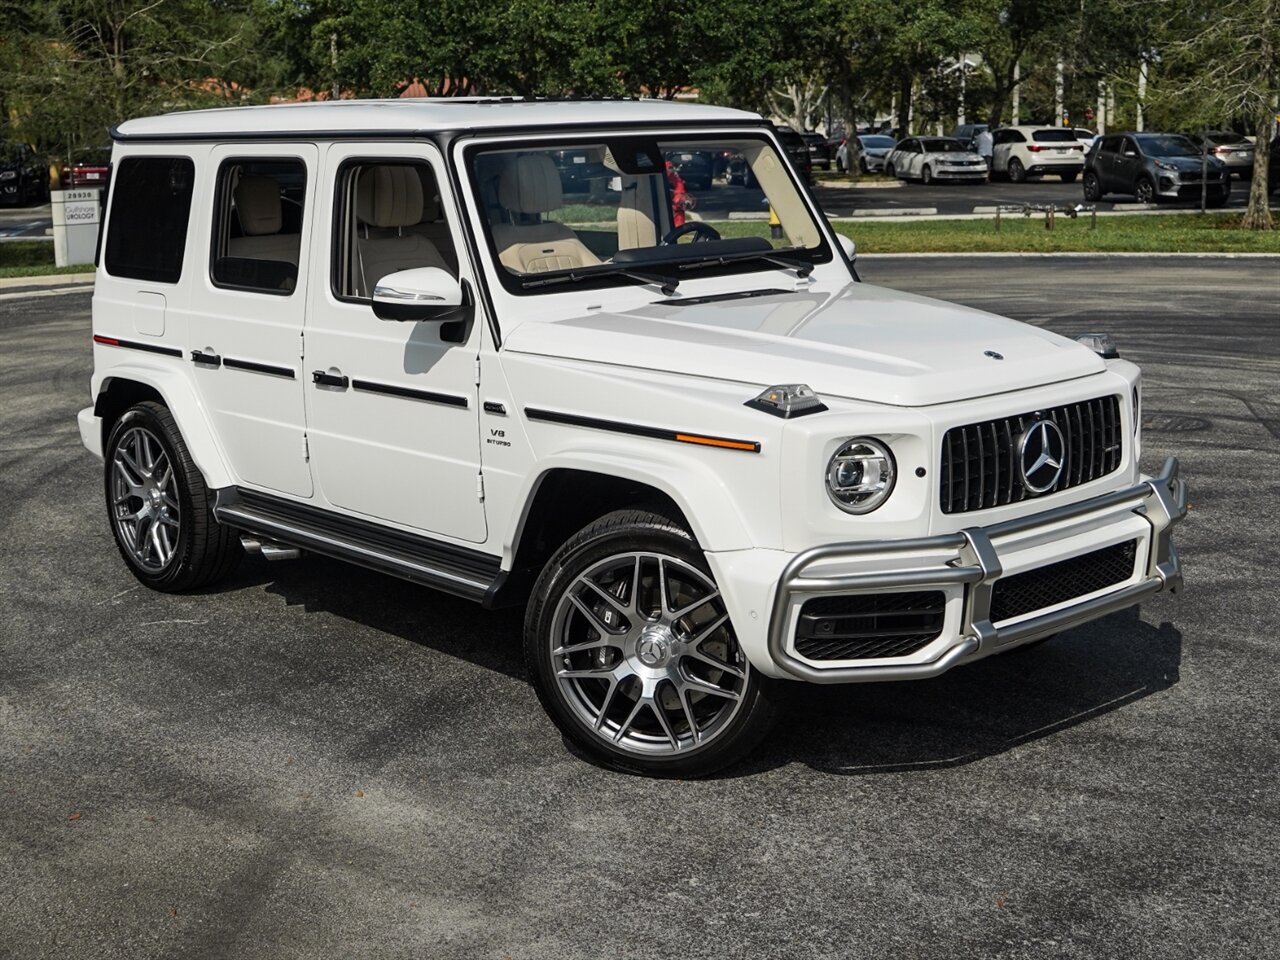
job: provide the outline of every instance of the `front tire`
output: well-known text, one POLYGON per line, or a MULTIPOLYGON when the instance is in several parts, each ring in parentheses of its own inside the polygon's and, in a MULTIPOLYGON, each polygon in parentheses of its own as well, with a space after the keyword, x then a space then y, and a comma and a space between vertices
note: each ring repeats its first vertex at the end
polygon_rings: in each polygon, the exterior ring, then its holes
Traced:
POLYGON ((755 747, 771 727, 776 710, 769 695, 774 687, 752 669, 737 641, 724 604, 700 549, 685 527, 650 511, 626 510, 610 513, 581 530, 558 550, 540 575, 526 614, 524 640, 526 664, 539 699, 563 735, 598 763, 623 771, 661 777, 705 776, 738 760, 755 747))
POLYGON ((1155 192, 1153 182, 1147 177, 1144 176, 1139 178, 1135 185, 1135 199, 1138 203, 1147 204, 1153 203, 1155 199, 1155 192))
POLYGON ((244 554, 236 534, 213 518, 211 495, 184 442, 170 411, 159 403, 148 401, 128 409, 113 426, 104 449, 104 486, 109 523, 123 560, 137 579, 150 588, 165 592, 178 592, 209 585, 229 574, 244 554))
POLYGON ((927 165, 924 165, 922 172, 922 184, 926 186, 932 185, 933 179, 931 168, 927 165))
POLYGON ((887 177, 896 179, 897 177, 896 171, 894 166, 891 162, 885 165, 885 172, 887 177))

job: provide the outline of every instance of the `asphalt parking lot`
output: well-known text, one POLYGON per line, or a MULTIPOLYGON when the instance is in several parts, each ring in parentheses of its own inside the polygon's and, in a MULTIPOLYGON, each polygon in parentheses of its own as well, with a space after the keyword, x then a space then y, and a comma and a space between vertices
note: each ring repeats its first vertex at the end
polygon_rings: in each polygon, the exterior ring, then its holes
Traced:
POLYGON ((862 258, 865 279, 996 310, 1068 334, 1106 328, 1146 371, 1145 466, 1176 452, 1192 485, 1192 513, 1179 532, 1188 589, 1019 652, 912 685, 800 688, 777 731, 750 763, 706 782, 656 782, 603 772, 568 753, 520 675, 517 614, 487 615, 470 604, 320 558, 273 564, 248 559, 230 584, 203 595, 167 596, 141 590, 118 559, 103 516, 99 464, 80 447, 74 412, 86 403, 90 368, 88 295, 0 296, 0 517, 5 561, 0 577, 0 957, 296 957, 1225 958, 1274 956, 1280 897, 1280 687, 1276 672, 1275 544, 1280 537, 1280 276, 1275 259, 1026 257, 925 259, 862 258))

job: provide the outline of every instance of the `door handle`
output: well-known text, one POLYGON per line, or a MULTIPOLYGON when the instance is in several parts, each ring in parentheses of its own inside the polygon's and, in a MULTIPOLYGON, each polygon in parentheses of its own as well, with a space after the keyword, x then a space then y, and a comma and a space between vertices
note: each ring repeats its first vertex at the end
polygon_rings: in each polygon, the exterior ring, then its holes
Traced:
POLYGON ((194 364, 203 365, 214 367, 220 367, 223 359, 218 355, 197 350, 193 350, 191 354, 191 358, 194 364))
POLYGON ((330 386, 345 389, 349 386, 349 378, 343 375, 329 374, 321 370, 317 370, 313 372, 313 382, 319 385, 330 386))

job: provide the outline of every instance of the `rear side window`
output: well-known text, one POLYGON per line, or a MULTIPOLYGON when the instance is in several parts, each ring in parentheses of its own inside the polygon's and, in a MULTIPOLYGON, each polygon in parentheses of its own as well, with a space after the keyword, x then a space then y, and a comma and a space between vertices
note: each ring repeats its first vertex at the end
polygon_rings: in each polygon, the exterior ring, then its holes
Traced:
POLYGON ((1033 132, 1033 139, 1037 142, 1068 142, 1073 143, 1077 140, 1075 134, 1072 130, 1066 129, 1049 129, 1047 130, 1038 130, 1033 132))
POLYGON ((226 160, 218 171, 211 248, 211 278, 217 286, 284 296, 290 295, 296 287, 306 191, 306 166, 300 159, 246 158, 226 160))
POLYGON ((175 284, 181 277, 194 181, 194 163, 187 157, 132 157, 121 160, 113 175, 111 209, 105 248, 105 267, 108 274, 116 277, 175 284))

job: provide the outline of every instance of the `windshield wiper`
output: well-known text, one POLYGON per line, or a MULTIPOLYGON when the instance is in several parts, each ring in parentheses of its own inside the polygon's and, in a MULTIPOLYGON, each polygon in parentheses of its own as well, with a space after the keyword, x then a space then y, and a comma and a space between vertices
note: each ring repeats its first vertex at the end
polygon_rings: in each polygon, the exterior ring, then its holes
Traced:
POLYGON ((751 251, 747 253, 714 255, 679 264, 678 269, 682 271, 701 269, 705 267, 722 265, 744 261, 759 260, 770 263, 781 268, 795 270, 799 278, 809 277, 814 268, 814 264, 806 258, 790 254, 786 251, 751 251))
POLYGON ((585 271, 571 271, 566 274, 533 280, 527 280, 522 283, 522 288, 527 289, 569 283, 575 283, 602 276, 623 276, 647 284, 658 285, 665 296, 670 296, 678 288, 679 280, 648 272, 638 271, 622 265, 605 265, 585 271))

